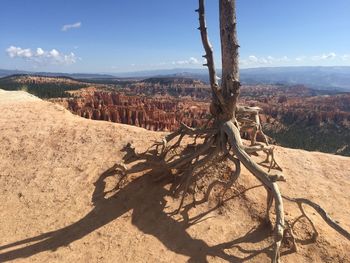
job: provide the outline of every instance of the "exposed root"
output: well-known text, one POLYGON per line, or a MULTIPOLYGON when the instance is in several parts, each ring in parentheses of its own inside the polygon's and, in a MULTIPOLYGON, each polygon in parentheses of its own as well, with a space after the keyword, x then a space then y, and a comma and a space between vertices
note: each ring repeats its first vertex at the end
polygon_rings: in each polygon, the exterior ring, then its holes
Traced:
POLYGON ((298 247, 296 243, 296 239, 293 230, 294 223, 291 225, 286 219, 286 226, 284 230, 283 241, 283 242, 288 244, 292 249, 292 251, 296 252, 298 251, 298 247))
POLYGON ((264 143, 268 146, 269 146, 268 138, 263 131, 261 123, 259 114, 261 110, 261 108, 257 107, 251 107, 239 105, 236 108, 236 116, 237 120, 239 123, 241 132, 250 132, 250 136, 251 144, 252 146, 256 144, 257 140, 257 135, 260 134, 264 143))
POLYGON ((270 210, 272 206, 273 202, 273 196, 269 190, 269 189, 265 187, 267 193, 266 204, 267 204, 266 206, 266 210, 265 219, 266 223, 271 224, 270 215, 270 210))
MULTIPOLYGON (((281 174, 271 174, 265 171, 257 164, 253 160, 248 153, 251 148, 245 147, 241 140, 239 130, 231 120, 220 124, 217 124, 212 128, 193 129, 183 125, 180 130, 166 136, 162 142, 155 144, 147 151, 141 154, 137 154, 131 146, 128 155, 149 160, 153 158, 157 164, 168 169, 169 173, 161 174, 163 175, 156 180, 160 180, 166 177, 173 176, 173 180, 170 191, 173 195, 180 198, 179 206, 175 213, 181 213, 185 201, 186 195, 192 191, 192 207, 196 205, 195 194, 198 181, 205 175, 208 168, 217 163, 226 160, 230 161, 234 164, 235 169, 230 175, 228 181, 217 180, 211 183, 205 193, 204 198, 200 202, 208 201, 211 191, 218 185, 224 186, 220 194, 218 206, 222 205, 225 199, 225 194, 232 186, 239 176, 241 171, 241 162, 262 184, 267 192, 265 220, 271 224, 270 215, 270 211, 274 203, 274 212, 275 216, 274 233, 273 255, 272 262, 276 263, 280 261, 280 250, 282 243, 292 248, 293 251, 297 251, 298 249, 293 229, 295 224, 302 218, 306 218, 311 225, 314 231, 314 240, 319 235, 314 224, 304 211, 303 205, 311 206, 326 222, 329 225, 339 233, 350 240, 350 233, 343 228, 326 213, 325 210, 315 203, 307 199, 301 198, 291 198, 286 196, 282 196, 277 185, 277 181, 285 181, 281 174), (284 218, 283 198, 298 205, 302 215, 292 222, 286 222, 284 218), (189 145, 187 141, 197 135, 200 136, 200 141, 189 145), (174 151, 179 151, 179 153, 174 155, 174 151), (183 147, 184 143, 188 147, 183 147)), ((114 167, 120 170, 123 176, 125 173, 125 166, 114 167)), ((188 209, 187 205, 184 210, 188 209)))
POLYGON ((318 233, 314 224, 310 218, 307 215, 304 210, 302 205, 304 204, 309 206, 313 208, 322 218, 328 225, 350 241, 350 232, 344 229, 338 222, 331 218, 328 214, 322 207, 310 200, 305 198, 292 198, 285 196, 283 196, 283 198, 291 202, 293 202, 297 204, 302 214, 293 224, 292 227, 293 227, 295 223, 303 217, 305 217, 310 223, 314 231, 314 238, 316 239, 318 235, 318 233))
POLYGON ((219 201, 221 204, 227 190, 230 188, 240 175, 240 162, 266 187, 268 197, 266 218, 269 220, 269 212, 273 200, 275 200, 275 210, 276 218, 275 230, 274 257, 273 262, 278 262, 279 258, 279 251, 283 235, 284 227, 284 216, 282 198, 276 182, 284 180, 283 176, 277 174, 273 175, 269 174, 260 168, 251 158, 247 152, 252 152, 252 147, 248 148, 244 146, 241 140, 239 131, 232 121, 229 121, 216 125, 214 129, 193 129, 184 125, 177 131, 166 136, 161 143, 155 145, 156 147, 154 152, 155 156, 163 158, 175 179, 170 189, 174 196, 178 196, 181 194, 179 207, 177 213, 181 211, 185 198, 191 186, 195 186, 195 182, 200 178, 203 171, 213 164, 219 157, 220 161, 227 159, 231 161, 235 166, 235 171, 231 174, 228 182, 224 182, 219 180, 215 181, 206 192, 206 198, 208 198, 212 189, 219 184, 224 186, 219 201), (169 153, 175 149, 180 148, 182 140, 186 137, 193 138, 194 135, 202 135, 202 144, 194 144, 187 146, 177 158, 169 157, 169 153))
POLYGON ((205 167, 208 168, 209 164, 210 166, 212 160, 218 155, 218 151, 214 151, 200 160, 198 160, 193 164, 191 168, 182 175, 181 182, 178 187, 177 191, 175 195, 180 193, 180 191, 182 191, 182 195, 180 203, 178 208, 177 213, 179 213, 181 209, 186 195, 188 191, 190 185, 196 181, 197 174, 195 174, 196 169, 205 167))
POLYGON ((275 147, 270 145, 268 146, 258 142, 257 141, 254 145, 248 146, 242 145, 242 147, 245 151, 247 153, 251 155, 261 151, 265 153, 266 155, 266 159, 259 164, 263 164, 265 163, 269 164, 268 168, 270 173, 271 169, 276 169, 282 171, 282 169, 275 159, 274 151, 275 147))
POLYGON ((270 172, 271 169, 277 169, 281 171, 283 170, 277 162, 274 155, 274 148, 273 146, 268 149, 264 150, 267 156, 266 157, 266 161, 265 159, 264 163, 270 163, 270 165, 268 171, 270 172))
POLYGON ((212 190, 218 185, 222 185, 224 187, 220 195, 219 201, 218 204, 219 206, 223 204, 224 202, 224 198, 227 191, 231 188, 238 178, 241 172, 240 161, 231 155, 227 155, 226 158, 230 159, 235 165, 235 170, 230 176, 230 178, 228 182, 226 182, 221 180, 217 180, 210 184, 206 192, 204 199, 207 201, 208 201, 212 190))

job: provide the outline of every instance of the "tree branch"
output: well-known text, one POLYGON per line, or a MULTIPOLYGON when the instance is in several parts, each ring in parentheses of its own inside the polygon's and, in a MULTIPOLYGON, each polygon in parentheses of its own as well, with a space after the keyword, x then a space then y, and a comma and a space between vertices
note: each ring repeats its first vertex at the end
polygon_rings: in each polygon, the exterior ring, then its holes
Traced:
POLYGON ((209 75, 210 83, 212 91, 214 103, 219 102, 221 107, 222 106, 226 104, 225 103, 221 93, 219 89, 219 84, 218 84, 214 60, 213 55, 213 49, 208 37, 205 16, 205 7, 204 0, 199 0, 199 7, 196 11, 199 15, 199 23, 200 25, 198 29, 200 30, 202 42, 204 48, 206 53, 203 57, 206 58, 207 62, 204 66, 207 66, 209 71, 209 75))

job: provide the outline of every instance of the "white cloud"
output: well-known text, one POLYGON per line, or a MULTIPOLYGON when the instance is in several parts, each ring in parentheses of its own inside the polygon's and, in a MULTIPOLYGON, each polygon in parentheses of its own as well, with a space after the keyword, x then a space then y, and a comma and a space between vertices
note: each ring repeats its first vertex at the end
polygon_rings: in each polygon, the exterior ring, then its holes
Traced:
POLYGON ((287 62, 291 60, 286 56, 283 56, 281 59, 281 61, 287 62))
POLYGON ((200 62, 197 58, 193 57, 191 57, 187 60, 173 61, 172 64, 175 65, 193 65, 200 64, 200 62))
POLYGON ((335 58, 336 57, 338 56, 333 52, 331 52, 327 54, 317 55, 312 57, 311 59, 315 61, 326 60, 330 60, 335 58))
POLYGON ((42 48, 37 48, 36 54, 38 55, 36 56, 40 56, 44 55, 45 52, 44 51, 42 48))
POLYGON ((73 64, 77 62, 77 59, 82 60, 81 58, 77 58, 75 54, 72 51, 70 54, 66 55, 64 55, 63 60, 65 64, 73 64))
POLYGON ((271 56, 263 57, 258 57, 254 55, 250 55, 247 59, 244 59, 239 62, 244 66, 255 66, 268 65, 272 65, 278 63, 284 63, 290 61, 290 60, 287 56, 279 57, 281 58, 276 58, 271 56))
POLYGON ((307 57, 305 56, 298 56, 300 57, 296 57, 295 59, 297 62, 301 62, 305 60, 307 57))
POLYGON ((341 56, 341 59, 344 61, 350 61, 350 54, 343 54, 345 55, 341 56))
POLYGON ((332 52, 328 54, 323 56, 324 59, 332 59, 336 57, 337 55, 333 52, 332 52))
POLYGON ((49 56, 50 56, 54 58, 58 58, 60 55, 60 53, 55 49, 51 49, 53 50, 49 51, 49 56))
POLYGON ((22 49, 21 47, 11 46, 5 50, 10 58, 21 58, 26 60, 27 61, 32 61, 41 64, 61 64, 65 65, 72 64, 76 63, 77 59, 76 55, 72 52, 68 54, 63 54, 58 51, 59 50, 53 49, 49 51, 46 51, 41 48, 37 48, 35 52, 28 48, 26 49, 22 49))
POLYGON ((63 26, 61 30, 62 31, 67 31, 71 29, 74 29, 79 28, 83 25, 82 24, 81 22, 75 22, 77 23, 63 25, 63 26))
POLYGON ((241 66, 246 67, 250 67, 273 66, 280 66, 307 65, 321 65, 340 64, 350 61, 350 54, 345 54, 341 55, 334 52, 328 52, 330 53, 325 53, 317 55, 302 56, 290 57, 285 56, 279 57, 268 56, 260 57, 255 55, 251 55, 245 58, 242 58, 240 61, 241 66))
POLYGON ((197 61, 199 60, 193 57, 190 57, 189 62, 189 64, 198 64, 201 62, 197 61))
POLYGON ((254 62, 254 63, 258 62, 258 58, 256 56, 252 55, 251 54, 248 58, 248 59, 250 62, 254 62))
POLYGON ((16 57, 29 58, 33 55, 31 50, 29 49, 23 49, 19 47, 11 46, 7 49, 6 50, 7 54, 12 58, 16 57))

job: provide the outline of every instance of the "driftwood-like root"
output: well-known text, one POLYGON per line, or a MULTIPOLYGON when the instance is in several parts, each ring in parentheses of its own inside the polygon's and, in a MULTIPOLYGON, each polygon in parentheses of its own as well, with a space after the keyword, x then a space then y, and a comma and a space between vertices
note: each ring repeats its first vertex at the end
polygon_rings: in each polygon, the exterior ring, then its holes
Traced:
POLYGON ((223 181, 221 180, 217 180, 210 184, 206 192, 205 197, 204 197, 206 201, 208 201, 212 190, 218 185, 222 185, 224 187, 220 195, 219 201, 218 205, 222 205, 224 201, 224 197, 227 191, 231 188, 238 178, 241 172, 240 161, 231 155, 227 154, 225 157, 231 160, 235 165, 235 170, 230 176, 230 178, 228 182, 223 181))
POLYGON ((238 122, 240 126, 240 131, 243 132, 251 131, 250 137, 251 143, 252 146, 256 144, 257 140, 257 135, 260 134, 262 138, 264 143, 268 146, 269 146, 269 142, 268 138, 263 131, 261 123, 259 114, 262 109, 258 107, 251 107, 239 105, 236 108, 236 117, 238 122))
POLYGON ((240 166, 241 163, 266 187, 268 199, 267 204, 266 218, 269 222, 269 211, 274 199, 276 219, 274 237, 275 235, 274 254, 273 262, 278 262, 279 258, 279 251, 284 231, 284 216, 282 198, 276 181, 284 179, 279 175, 272 175, 266 172, 252 160, 241 140, 239 131, 232 121, 228 121, 217 125, 214 129, 193 129, 183 126, 179 130, 169 135, 163 140, 163 144, 161 152, 155 151, 156 156, 160 156, 166 160, 170 160, 167 164, 168 170, 172 171, 174 177, 174 181, 171 187, 171 191, 175 197, 181 194, 179 206, 176 213, 180 212, 187 194, 191 185, 195 185, 195 182, 201 177, 201 173, 211 165, 218 157, 222 160, 227 159, 231 161, 235 166, 235 171, 231 174, 228 182, 217 180, 207 189, 206 198, 208 198, 212 189, 218 184, 224 186, 218 203, 222 203, 224 196, 227 191, 239 177, 241 169, 240 166), (174 159, 167 157, 171 150, 181 147, 181 142, 186 136, 190 138, 200 133, 205 138, 202 144, 192 145, 187 153, 185 149, 183 154, 179 155, 179 157, 174 159))
POLYGON ((275 147, 270 145, 267 146, 261 143, 257 142, 254 143, 256 144, 249 146, 242 146, 246 153, 251 154, 255 154, 258 152, 264 152, 266 155, 266 159, 260 163, 262 164, 266 163, 269 164, 268 168, 270 173, 271 169, 276 169, 282 171, 282 169, 275 159, 274 151, 275 147))
POLYGON ((283 239, 284 243, 291 243, 292 249, 292 251, 296 252, 298 251, 298 247, 296 241, 295 235, 293 229, 294 224, 295 222, 292 224, 291 224, 286 220, 285 224, 286 224, 284 231, 283 239))
MULTIPOLYGON (((215 186, 219 185, 224 186, 219 198, 219 205, 223 204, 225 194, 239 177, 242 163, 262 184, 267 192, 265 220, 271 224, 270 215, 271 208, 274 207, 275 220, 274 220, 274 234, 273 255, 272 262, 276 263, 280 261, 280 249, 282 242, 291 244, 293 251, 297 251, 298 248, 293 230, 295 223, 303 217, 307 219, 314 231, 314 239, 317 238, 318 233, 314 224, 304 210, 303 205, 311 206, 324 220, 330 226, 350 241, 350 234, 326 213, 325 210, 315 203, 307 199, 301 198, 291 198, 286 196, 282 196, 277 185, 277 181, 285 181, 281 174, 271 174, 263 170, 248 154, 247 149, 251 149, 243 145, 238 127, 232 121, 228 121, 221 123, 217 123, 213 128, 197 129, 193 129, 183 125, 179 130, 166 136, 160 143, 154 144, 156 149, 150 149, 146 152, 140 155, 136 154, 132 147, 135 156, 154 156, 159 162, 159 158, 163 159, 163 163, 171 173, 174 179, 169 191, 176 197, 180 197, 179 206, 175 213, 180 213, 183 206, 186 195, 192 190, 193 205, 195 205, 195 194, 197 181, 201 179, 210 166, 228 159, 235 165, 235 169, 230 175, 228 182, 217 180, 211 183, 205 193, 204 200, 208 201, 211 192, 215 186), (285 221, 284 214, 283 199, 296 203, 303 214, 292 223, 285 221), (201 141, 188 145, 188 140, 198 135, 201 141), (175 157, 172 156, 174 150, 178 150, 181 152, 175 157), (183 148, 182 142, 188 146, 183 148)), ((116 167, 121 170, 124 176, 124 167, 116 167)), ((170 175, 164 174, 159 180, 170 175)))
POLYGON ((331 218, 325 210, 319 205, 308 199, 304 198, 293 198, 285 196, 283 196, 283 198, 291 202, 293 202, 297 204, 302 214, 302 215, 295 220, 292 226, 293 227, 295 223, 303 217, 304 217, 308 220, 312 227, 314 231, 314 238, 316 239, 318 236, 318 231, 317 231, 315 226, 311 219, 309 218, 303 208, 303 204, 312 207, 322 218, 329 226, 335 230, 340 234, 350 241, 350 232, 344 229, 338 222, 331 218))
POLYGON ((267 223, 271 224, 270 215, 270 210, 272 206, 273 202, 273 196, 268 188, 265 187, 267 194, 267 203, 265 219, 267 223))
POLYGON ((223 124, 222 128, 228 137, 228 141, 234 154, 251 173, 261 182, 272 196, 275 202, 275 209, 276 219, 274 233, 275 242, 274 245, 274 253, 273 262, 279 262, 280 252, 279 252, 283 236, 284 228, 284 213, 282 197, 279 190, 277 183, 273 180, 271 176, 259 167, 250 157, 245 151, 240 138, 240 134, 238 129, 232 122, 228 121, 223 124))

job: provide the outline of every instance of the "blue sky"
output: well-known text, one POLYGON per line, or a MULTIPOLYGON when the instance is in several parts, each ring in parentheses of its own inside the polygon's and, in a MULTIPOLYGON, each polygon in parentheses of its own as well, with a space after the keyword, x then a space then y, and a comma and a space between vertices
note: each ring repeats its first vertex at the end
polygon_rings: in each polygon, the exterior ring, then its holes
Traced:
MULTIPOLYGON (((203 51, 198 30, 198 19, 195 11, 199 0, 32 0, 0 0, 0 68, 41 71, 115 73, 119 72, 160 69, 181 68, 201 68, 203 51)), ((350 0, 237 0, 238 29, 240 48, 241 68, 268 66, 307 66, 316 65, 329 66, 333 65, 350 66, 350 0)), ((218 0, 206 0, 209 35, 215 52, 216 65, 220 67, 220 53, 218 13, 218 0)))

